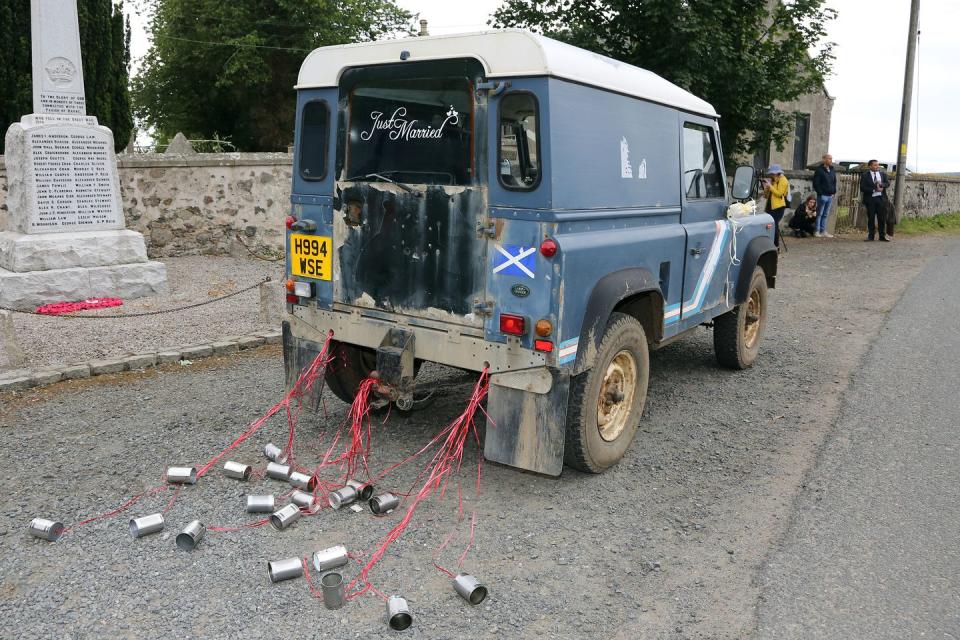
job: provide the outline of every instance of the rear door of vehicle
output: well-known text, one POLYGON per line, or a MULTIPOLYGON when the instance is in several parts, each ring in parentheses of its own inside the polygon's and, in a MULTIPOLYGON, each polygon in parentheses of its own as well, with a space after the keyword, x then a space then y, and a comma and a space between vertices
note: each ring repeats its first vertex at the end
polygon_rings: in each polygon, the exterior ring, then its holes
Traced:
POLYGON ((484 317, 473 312, 485 293, 486 241, 478 233, 478 222, 487 210, 487 190, 482 186, 479 141, 483 140, 481 106, 476 99, 476 83, 482 79, 482 67, 476 60, 460 59, 385 65, 347 70, 341 78, 340 89, 337 181, 334 202, 334 304, 361 309, 366 313, 390 313, 416 319, 482 328, 484 317))

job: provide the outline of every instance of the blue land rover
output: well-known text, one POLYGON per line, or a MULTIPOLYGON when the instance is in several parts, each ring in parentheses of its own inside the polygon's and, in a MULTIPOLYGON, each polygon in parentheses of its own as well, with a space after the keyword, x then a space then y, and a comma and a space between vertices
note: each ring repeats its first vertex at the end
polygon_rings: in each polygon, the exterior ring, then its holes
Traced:
POLYGON ((624 457, 639 424, 649 384, 649 352, 702 325, 712 322, 717 359, 723 365, 739 369, 754 363, 765 327, 768 289, 774 286, 777 269, 772 217, 753 210, 754 170, 741 166, 729 189, 719 143, 717 114, 709 104, 650 72, 524 31, 507 30, 466 35, 414 38, 316 49, 304 62, 299 76, 291 216, 288 221, 288 317, 284 325, 284 355, 289 384, 318 353, 331 330, 336 360, 324 377, 333 394, 350 403, 363 379, 376 370, 384 398, 402 410, 414 410, 431 392, 416 386, 416 369, 425 361, 491 374, 485 458, 545 474, 559 475, 564 464, 599 473, 624 457))

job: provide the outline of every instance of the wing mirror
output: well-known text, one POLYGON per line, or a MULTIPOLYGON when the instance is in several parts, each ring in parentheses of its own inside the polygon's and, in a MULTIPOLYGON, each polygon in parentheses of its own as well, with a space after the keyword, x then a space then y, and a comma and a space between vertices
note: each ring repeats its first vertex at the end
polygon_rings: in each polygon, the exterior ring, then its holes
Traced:
POLYGON ((756 171, 752 166, 743 165, 737 168, 734 176, 734 180, 731 195, 735 200, 742 201, 749 199, 754 195, 757 176, 756 171))

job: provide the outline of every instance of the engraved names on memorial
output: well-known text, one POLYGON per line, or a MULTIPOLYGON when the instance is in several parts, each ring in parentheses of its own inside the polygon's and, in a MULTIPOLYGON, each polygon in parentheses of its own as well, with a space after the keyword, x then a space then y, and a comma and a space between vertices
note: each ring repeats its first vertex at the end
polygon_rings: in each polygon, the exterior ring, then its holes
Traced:
POLYGON ((55 126, 43 126, 29 132, 30 164, 28 171, 32 174, 35 198, 29 231, 35 233, 123 228, 122 214, 118 203, 119 199, 114 174, 111 136, 91 127, 55 126))

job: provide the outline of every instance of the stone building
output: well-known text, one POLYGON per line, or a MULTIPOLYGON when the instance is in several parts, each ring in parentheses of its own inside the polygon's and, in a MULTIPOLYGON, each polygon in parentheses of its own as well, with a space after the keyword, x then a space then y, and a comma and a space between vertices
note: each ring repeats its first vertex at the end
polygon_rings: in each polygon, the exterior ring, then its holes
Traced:
POLYGON ((779 164, 786 170, 800 170, 821 160, 822 156, 828 152, 832 111, 835 99, 824 88, 820 90, 803 96, 794 101, 775 104, 776 108, 787 113, 794 113, 794 127, 782 150, 777 149, 776 144, 771 142, 768 149, 755 153, 753 162, 755 167, 765 169, 772 164, 779 164))

